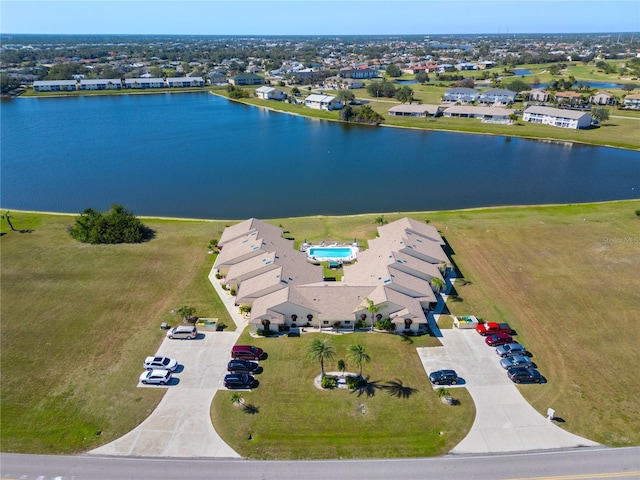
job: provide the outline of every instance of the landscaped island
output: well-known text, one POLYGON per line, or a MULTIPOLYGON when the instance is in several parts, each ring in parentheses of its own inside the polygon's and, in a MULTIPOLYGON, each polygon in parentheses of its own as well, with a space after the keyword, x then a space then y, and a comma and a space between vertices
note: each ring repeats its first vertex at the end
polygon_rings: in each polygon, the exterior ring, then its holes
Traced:
MULTIPOLYGON (((216 258, 208 253, 207 243, 234 222, 143 219, 156 235, 150 242, 134 245, 85 245, 74 241, 66 232, 74 217, 13 211, 10 216, 15 232, 2 223, 2 439, 3 451, 58 453, 86 451, 123 435, 140 423, 163 397, 160 390, 135 388, 141 361, 162 342, 161 322, 173 324, 180 320, 172 311, 177 305, 192 305, 202 317, 215 318, 233 325, 207 278, 216 258)), ((451 260, 462 276, 448 303, 452 315, 473 315, 484 320, 509 323, 535 355, 534 359, 549 381, 546 385, 519 387, 539 413, 553 406, 565 429, 607 445, 638 445, 640 437, 632 419, 640 417, 639 387, 630 368, 637 355, 640 279, 638 200, 598 204, 412 213, 410 218, 436 228, 452 249, 451 260)), ((222 436, 241 454, 255 458, 393 457, 443 454, 464 436, 473 419, 473 405, 463 389, 455 391, 460 407, 445 406, 436 398, 414 348, 438 344, 436 337, 410 337, 414 343, 407 343, 398 335, 355 333, 331 338, 337 351, 345 352, 348 344, 361 343, 373 359, 362 370, 374 382, 400 381, 414 393, 399 399, 381 391, 369 399, 345 392, 319 391, 311 384, 319 366, 306 355, 308 338, 250 338, 246 331, 239 341, 264 347, 273 362, 261 375, 259 388, 242 396, 260 411, 250 416, 233 407, 229 392, 218 392, 212 406, 212 420, 222 436)), ((343 217, 316 217, 273 219, 269 223, 284 226, 298 246, 328 239, 351 243, 355 237, 366 252, 368 239, 375 238, 377 214, 343 217)), ((384 214, 389 223, 408 215, 384 214)))

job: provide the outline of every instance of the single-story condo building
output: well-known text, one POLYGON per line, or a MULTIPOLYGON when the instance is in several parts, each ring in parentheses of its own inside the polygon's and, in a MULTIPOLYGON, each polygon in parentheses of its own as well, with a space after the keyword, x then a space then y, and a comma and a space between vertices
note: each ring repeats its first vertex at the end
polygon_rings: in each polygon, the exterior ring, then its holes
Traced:
POLYGON ((543 106, 528 106, 523 113, 522 120, 528 122, 539 123, 564 128, 576 129, 589 127, 592 121, 592 117, 589 113, 578 111, 561 109, 543 106))
POLYGON ((476 118, 484 120, 488 119, 499 120, 508 120, 510 116, 514 113, 514 110, 500 107, 470 106, 464 106, 460 105, 450 107, 444 110, 443 116, 448 117, 476 118))
POLYGON ((267 86, 263 86, 256 89, 255 93, 257 97, 266 100, 283 100, 286 96, 284 92, 273 87, 267 86))
POLYGON ((34 91, 38 92, 61 91, 73 91, 77 90, 77 80, 44 80, 42 81, 34 81, 33 85, 34 91))
POLYGON ((311 108, 322 110, 339 110, 343 108, 343 102, 338 98, 334 96, 328 95, 315 94, 311 94, 304 99, 304 103, 306 107, 311 108))
POLYGON ((480 92, 476 90, 471 88, 461 87, 457 87, 446 90, 444 94, 443 99, 444 102, 454 102, 471 103, 477 101, 480 95, 480 92))
POLYGON ((371 327, 376 321, 390 319, 397 333, 427 331, 427 313, 437 302, 438 289, 432 286, 444 281, 444 274, 451 263, 444 250, 445 243, 435 228, 407 217, 377 228, 379 237, 368 242, 370 248, 358 254, 357 262, 343 267, 344 275, 342 281, 324 282, 322 266, 309 264, 306 252, 293 249, 293 241, 282 238, 282 229, 257 219, 252 218, 225 229, 218 244, 221 249, 209 277, 211 282, 220 282, 236 294, 235 305, 250 307, 249 325, 251 331, 307 327, 321 329, 340 328, 354 330, 357 324, 371 327), (369 306, 373 305, 379 310, 373 315, 369 306))
POLYGON ((424 117, 431 116, 435 117, 441 115, 441 107, 437 105, 421 104, 403 104, 401 105, 396 105, 388 110, 388 114, 394 116, 405 116, 424 117))

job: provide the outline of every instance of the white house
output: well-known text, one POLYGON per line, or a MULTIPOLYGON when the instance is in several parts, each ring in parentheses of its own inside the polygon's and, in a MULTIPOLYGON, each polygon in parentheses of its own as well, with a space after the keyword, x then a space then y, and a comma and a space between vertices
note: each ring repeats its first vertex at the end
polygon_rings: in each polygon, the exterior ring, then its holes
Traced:
POLYGON ((172 88, 189 87, 202 87, 206 84, 202 77, 170 77, 166 79, 168 87, 172 88))
POLYGON ((255 93, 257 97, 266 100, 282 100, 286 97, 284 92, 273 87, 263 86, 256 89, 255 93))
POLYGON ((522 120, 528 122, 539 123, 564 128, 576 129, 590 127, 592 119, 589 113, 578 111, 561 109, 543 106, 529 106, 523 113, 522 120))
POLYGON ((77 88, 77 80, 50 80, 48 81, 34 81, 33 87, 36 92, 61 91, 75 91, 77 88))
POLYGON ((448 102, 457 102, 470 103, 475 101, 479 99, 480 93, 476 90, 471 88, 459 87, 447 89, 443 97, 443 101, 448 102))
POLYGON ((122 84, 121 79, 117 79, 80 79, 80 90, 118 90, 122 89, 122 84))
POLYGON ((627 95, 624 99, 624 107, 626 108, 639 109, 640 107, 640 94, 629 94, 631 95, 627 95))
POLYGON ((530 90, 527 96, 528 100, 532 101, 543 102, 547 102, 549 99, 549 92, 543 88, 540 88, 536 89, 530 90))
POLYGON ((491 104, 508 105, 512 104, 515 100, 517 93, 506 89, 491 89, 485 91, 481 93, 478 99, 479 103, 486 103, 491 104))
POLYGON ((343 108, 343 102, 335 96, 315 94, 312 94, 305 98, 304 102, 306 107, 311 108, 322 110, 339 110, 343 108))
POLYGON ((448 108, 444 110, 443 115, 444 117, 477 118, 483 120, 509 120, 510 115, 514 113, 514 110, 500 107, 474 106, 457 105, 448 108))

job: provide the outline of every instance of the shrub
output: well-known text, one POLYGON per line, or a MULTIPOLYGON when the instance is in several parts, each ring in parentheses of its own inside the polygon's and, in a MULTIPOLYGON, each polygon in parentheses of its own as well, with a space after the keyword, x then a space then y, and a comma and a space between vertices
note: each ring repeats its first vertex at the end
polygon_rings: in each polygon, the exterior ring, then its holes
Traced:
POLYGON ((390 319, 386 319, 382 320, 375 323, 375 328, 378 329, 387 331, 391 331, 395 329, 395 324, 392 323, 390 319))
POLYGON ((129 211, 120 205, 112 205, 109 211, 102 213, 90 208, 84 210, 80 216, 76 217, 74 226, 69 229, 70 235, 75 239, 84 243, 101 244, 139 243, 150 237, 152 232, 138 219, 129 211))
POLYGON ((219 280, 220 278, 221 280, 222 276, 220 273, 216 273, 215 276, 215 278, 219 280))
POLYGON ((231 289, 230 292, 231 295, 234 296, 236 295, 236 291, 235 289, 231 289))
POLYGON ((366 386, 367 382, 363 377, 350 375, 346 377, 346 384, 349 389, 357 389, 366 386))
POLYGON ((357 329, 361 329, 366 327, 366 322, 363 320, 359 320, 355 322, 355 328, 357 329))
POLYGON ((267 337, 277 335, 278 332, 268 329, 258 329, 257 328, 256 333, 258 336, 267 337))
POLYGON ((322 388, 328 389, 331 388, 336 388, 337 384, 337 377, 328 375, 322 379, 321 384, 322 388))
POLYGON ((638 210, 635 210, 635 215, 639 217, 640 217, 640 209, 636 209, 638 210))

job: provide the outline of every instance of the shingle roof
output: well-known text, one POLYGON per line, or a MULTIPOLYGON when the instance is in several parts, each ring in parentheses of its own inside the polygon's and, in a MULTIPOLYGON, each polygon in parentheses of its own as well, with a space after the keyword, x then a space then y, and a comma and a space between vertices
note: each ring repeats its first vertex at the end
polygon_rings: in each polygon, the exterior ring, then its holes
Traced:
POLYGON ((560 109, 552 107, 540 106, 528 106, 524 111, 524 113, 529 113, 545 115, 556 117, 574 119, 579 119, 586 115, 590 115, 590 113, 572 110, 560 109))

